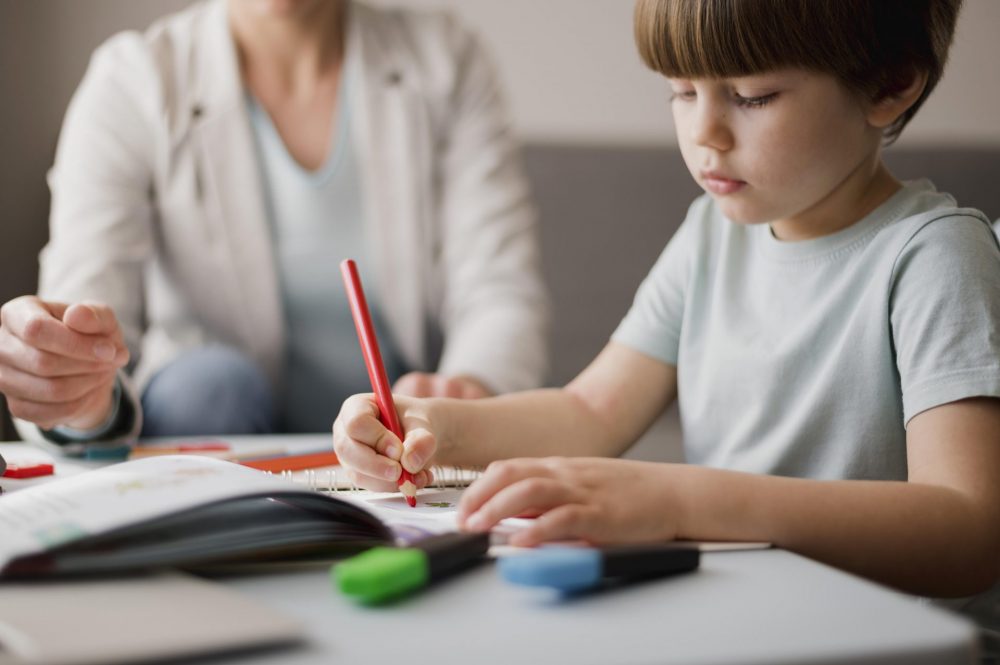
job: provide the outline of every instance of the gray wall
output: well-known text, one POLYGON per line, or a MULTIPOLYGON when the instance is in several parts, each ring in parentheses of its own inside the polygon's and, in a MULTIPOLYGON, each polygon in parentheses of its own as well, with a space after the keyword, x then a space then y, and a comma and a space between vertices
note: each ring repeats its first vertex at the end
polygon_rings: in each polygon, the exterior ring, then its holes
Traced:
MULTIPOLYGON (((161 14, 185 6, 188 0, 0 0, 0 168, 0 303, 35 290, 37 278, 37 254, 47 237, 48 193, 45 184, 45 174, 52 161, 56 138, 68 100, 85 71, 90 52, 107 37, 120 29, 144 27, 161 14)), ((0 440, 12 438, 13 432, 6 418, 0 418, 0 440)))
MULTIPOLYGON (((641 65, 632 39, 632 0, 375 0, 381 4, 452 8, 480 33, 496 55, 507 82, 516 121, 521 132, 528 140, 621 145, 674 145, 671 118, 666 103, 668 91, 664 79, 641 65)), ((909 148, 933 145, 1000 145, 1000 85, 995 68, 1000 59, 1000 0, 965 0, 947 72, 940 86, 902 137, 901 144, 909 148)))

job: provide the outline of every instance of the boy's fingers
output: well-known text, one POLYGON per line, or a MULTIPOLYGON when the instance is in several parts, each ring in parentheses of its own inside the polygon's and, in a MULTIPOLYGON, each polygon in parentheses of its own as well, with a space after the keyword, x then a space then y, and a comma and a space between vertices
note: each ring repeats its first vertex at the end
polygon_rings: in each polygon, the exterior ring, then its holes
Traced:
POLYGON ((387 481, 381 478, 367 475, 353 469, 348 471, 348 475, 352 483, 357 487, 371 491, 378 492, 397 492, 398 488, 396 483, 387 481))
POLYGON ((373 393, 357 394, 348 397, 343 403, 338 417, 338 421, 346 422, 355 418, 361 415, 370 415, 377 418, 378 412, 373 393))
POLYGON ((347 399, 343 405, 336 423, 342 423, 344 435, 348 438, 375 449, 380 454, 398 460, 402 454, 403 448, 399 439, 378 420, 378 408, 371 394, 365 395, 355 395, 347 399))
POLYGON ((419 472, 413 476, 413 481, 417 488, 421 489, 430 485, 433 481, 433 473, 428 468, 419 472))
MULTIPOLYGON (((355 469, 349 469, 348 475, 352 483, 358 487, 372 491, 381 492, 398 492, 398 483, 362 473, 355 469)), ((429 471, 423 471, 413 476, 413 481, 417 488, 421 489, 427 486, 432 482, 433 477, 429 471)))
POLYGON ((545 542, 562 540, 583 539, 591 543, 602 542, 595 529, 596 525, 593 514, 580 504, 568 504, 555 507, 543 514, 524 530, 514 533, 509 540, 511 545, 522 547, 532 547, 545 542))
POLYGON ((346 435, 351 439, 393 460, 399 460, 403 450, 402 445, 393 433, 386 428, 373 414, 368 413, 349 418, 345 421, 344 430, 346 435))
POLYGON ((411 473, 415 474, 421 471, 426 464, 432 459, 436 449, 436 440, 433 434, 424 428, 417 428, 407 432, 404 444, 404 451, 400 460, 404 468, 411 473))
POLYGON ((461 497, 457 516, 459 525, 463 524, 465 519, 477 511, 488 500, 503 488, 525 477, 531 475, 535 460, 523 459, 513 459, 491 463, 483 474, 464 491, 461 497))
POLYGON ((360 474, 394 482, 398 479, 401 474, 402 468, 399 463, 394 460, 377 453, 372 447, 351 439, 337 441, 339 445, 335 446, 338 457, 341 463, 350 469, 360 474))
POLYGON ((459 525, 474 531, 486 531, 502 520, 529 512, 543 513, 552 508, 566 503, 571 500, 569 488, 564 484, 553 479, 540 477, 529 477, 503 487, 485 501, 473 513, 467 513, 465 518, 460 517, 459 525))

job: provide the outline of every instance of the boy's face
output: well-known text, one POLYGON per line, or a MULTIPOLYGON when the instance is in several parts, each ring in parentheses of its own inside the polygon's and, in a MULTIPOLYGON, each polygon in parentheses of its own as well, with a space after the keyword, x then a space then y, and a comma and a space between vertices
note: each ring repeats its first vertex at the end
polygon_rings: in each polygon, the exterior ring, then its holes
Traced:
POLYGON ((776 236, 783 239, 801 239, 823 235, 849 225, 857 194, 864 191, 865 179, 871 180, 881 138, 881 130, 869 124, 863 104, 832 77, 793 68, 744 77, 724 79, 669 80, 673 92, 672 109, 682 155, 695 180, 715 198, 724 214, 735 223, 771 223, 776 236))

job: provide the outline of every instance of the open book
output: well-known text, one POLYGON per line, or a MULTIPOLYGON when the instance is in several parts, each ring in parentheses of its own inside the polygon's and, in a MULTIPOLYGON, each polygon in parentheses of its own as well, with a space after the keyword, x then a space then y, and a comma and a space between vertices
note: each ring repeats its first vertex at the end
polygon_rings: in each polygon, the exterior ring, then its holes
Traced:
POLYGON ((21 490, 0 499, 0 577, 28 577, 67 574, 86 574, 164 566, 183 566, 345 554, 395 540, 392 528, 359 501, 315 492, 301 485, 229 462, 197 456, 164 456, 125 462, 21 490))

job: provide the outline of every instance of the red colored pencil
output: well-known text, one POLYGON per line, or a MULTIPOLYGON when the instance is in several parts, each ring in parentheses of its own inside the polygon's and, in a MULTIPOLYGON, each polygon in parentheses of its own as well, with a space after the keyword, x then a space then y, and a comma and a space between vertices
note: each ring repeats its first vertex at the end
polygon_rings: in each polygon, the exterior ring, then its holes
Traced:
MULTIPOLYGON (((404 438, 404 433, 398 418, 384 366, 355 261, 347 258, 339 264, 366 366, 379 409, 379 420, 402 442, 404 438)), ((411 474, 404 468, 398 481, 398 485, 408 504, 412 507, 416 505, 416 488, 411 474)))

